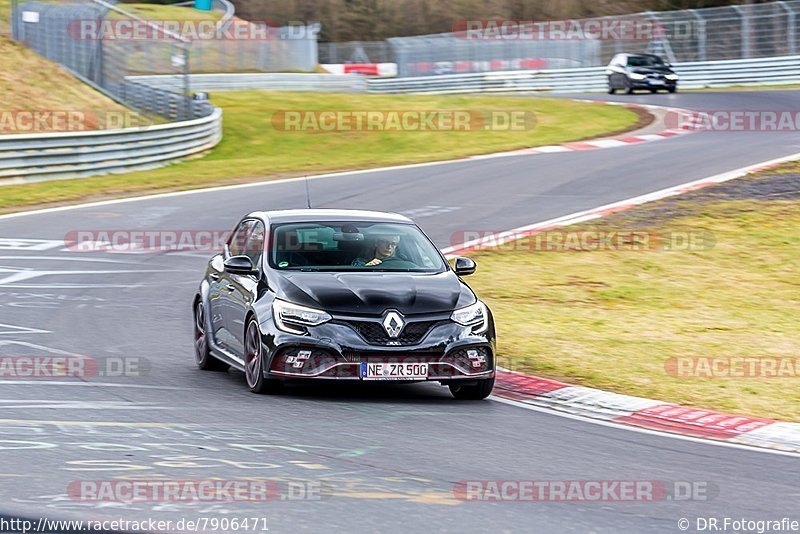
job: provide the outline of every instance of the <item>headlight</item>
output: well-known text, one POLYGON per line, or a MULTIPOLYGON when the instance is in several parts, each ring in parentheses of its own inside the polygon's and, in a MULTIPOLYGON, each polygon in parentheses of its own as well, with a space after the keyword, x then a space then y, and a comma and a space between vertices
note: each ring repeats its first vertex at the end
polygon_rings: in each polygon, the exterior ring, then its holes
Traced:
POLYGON ((451 314, 451 320, 461 325, 473 327, 473 333, 483 333, 488 327, 488 313, 486 307, 481 301, 477 301, 475 304, 456 310, 451 314))
POLYGON ((678 80, 679 78, 680 77, 676 74, 669 74, 665 75, 665 78, 669 80, 678 80))
POLYGON ((646 75, 633 72, 628 76, 632 79, 637 80, 642 80, 646 79, 646 75))
POLYGON ((274 320, 277 327, 283 331, 296 334, 306 334, 305 330, 296 327, 301 326, 316 326, 324 323, 332 319, 330 315, 324 311, 306 307, 277 299, 275 299, 272 304, 274 320))

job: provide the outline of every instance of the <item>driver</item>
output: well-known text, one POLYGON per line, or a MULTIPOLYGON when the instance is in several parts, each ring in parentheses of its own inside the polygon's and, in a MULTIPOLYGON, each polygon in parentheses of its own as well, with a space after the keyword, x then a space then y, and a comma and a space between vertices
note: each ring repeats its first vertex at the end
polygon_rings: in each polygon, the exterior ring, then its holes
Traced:
POLYGON ((372 258, 368 260, 360 257, 355 259, 352 263, 353 266, 377 266, 387 259, 393 257, 395 253, 400 240, 400 235, 381 235, 376 238, 374 248, 371 254, 372 258))

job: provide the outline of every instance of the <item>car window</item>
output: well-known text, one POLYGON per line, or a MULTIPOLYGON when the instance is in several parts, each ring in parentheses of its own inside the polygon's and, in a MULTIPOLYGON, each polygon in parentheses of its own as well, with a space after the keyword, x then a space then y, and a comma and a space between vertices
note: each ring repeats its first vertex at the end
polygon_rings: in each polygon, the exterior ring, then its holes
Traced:
POLYGON ((251 219, 241 222, 234 231, 228 243, 228 248, 230 256, 237 256, 242 255, 245 248, 250 231, 255 221, 251 219))
POLYGON ((371 271, 441 272, 447 268, 437 249, 423 233, 414 224, 383 223, 355 221, 351 222, 299 223, 274 225, 271 229, 272 236, 269 254, 270 266, 280 270, 349 271, 371 271))
POLYGON ((656 56, 628 56, 627 66, 632 67, 662 66, 664 64, 662 60, 656 56))
POLYGON ((264 247, 266 233, 264 224, 260 221, 255 221, 247 239, 247 242, 242 253, 250 258, 253 265, 257 268, 259 268, 264 247))

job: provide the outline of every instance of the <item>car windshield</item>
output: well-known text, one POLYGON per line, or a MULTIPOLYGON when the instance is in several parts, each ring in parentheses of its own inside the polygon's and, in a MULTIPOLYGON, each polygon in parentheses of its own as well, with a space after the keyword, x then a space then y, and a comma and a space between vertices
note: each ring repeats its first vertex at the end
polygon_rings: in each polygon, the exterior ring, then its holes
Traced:
POLYGON ((443 272, 446 266, 437 249, 415 225, 408 224, 365 222, 324 222, 281 224, 272 226, 269 259, 271 267, 279 270, 302 271, 389 271, 412 272, 443 272))
POLYGON ((663 60, 656 56, 629 56, 627 65, 631 67, 640 67, 659 66, 663 66, 664 64, 663 60))

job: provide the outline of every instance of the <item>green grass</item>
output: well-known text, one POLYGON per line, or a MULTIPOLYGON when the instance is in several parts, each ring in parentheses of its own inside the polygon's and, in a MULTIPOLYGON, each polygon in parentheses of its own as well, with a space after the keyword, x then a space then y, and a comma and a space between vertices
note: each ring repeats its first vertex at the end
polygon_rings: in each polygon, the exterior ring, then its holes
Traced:
POLYGON ((68 202, 160 190, 190 189, 216 184, 268 179, 329 171, 359 169, 405 163, 440 160, 518 148, 558 143, 601 135, 627 127, 637 122, 637 115, 626 108, 574 102, 563 99, 502 99, 482 97, 332 94, 245 91, 214 94, 211 101, 224 109, 224 139, 209 155, 155 170, 128 174, 0 187, 0 211, 12 211, 43 203, 68 202), (534 129, 519 131, 436 132, 380 132, 370 131, 316 132, 288 132, 275 129, 271 121, 274 112, 282 110, 442 110, 446 109, 485 111, 489 110, 526 111, 536 113, 537 121, 534 129))
POLYGON ((785 200, 719 200, 703 190, 682 199, 666 200, 601 220, 599 224, 575 226, 567 230, 647 228, 659 232, 681 229, 712 232, 717 244, 708 250, 678 251, 603 251, 567 252, 488 250, 474 252, 479 271, 468 282, 494 311, 498 330, 500 364, 510 368, 612 391, 729 412, 800 421, 800 378, 689 378, 672 376, 664 370, 668 358, 682 356, 717 357, 800 357, 800 235, 800 202, 785 200))
MULTIPOLYGON (((29 111, 77 111, 84 112, 85 121, 83 125, 88 129, 102 128, 106 124, 105 119, 110 111, 119 116, 127 116, 136 121, 142 120, 139 116, 76 79, 57 64, 44 59, 22 45, 16 43, 9 38, 0 37, 0 111, 6 112, 29 111)), ((12 126, 17 126, 17 120, 0 124, 0 134, 14 133, 12 126)), ((23 133, 34 133, 28 129, 23 133)))

